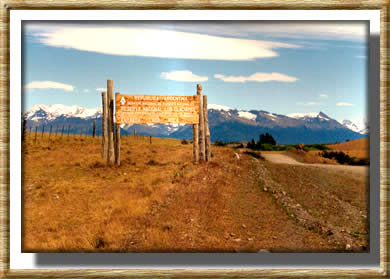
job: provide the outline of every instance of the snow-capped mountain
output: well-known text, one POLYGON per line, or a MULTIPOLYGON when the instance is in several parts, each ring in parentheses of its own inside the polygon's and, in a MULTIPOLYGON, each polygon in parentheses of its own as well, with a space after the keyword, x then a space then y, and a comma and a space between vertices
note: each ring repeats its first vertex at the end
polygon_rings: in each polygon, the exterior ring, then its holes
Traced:
MULTIPOLYGON (((346 126, 347 122, 342 124, 322 112, 316 113, 298 113, 283 115, 260 110, 241 110, 219 105, 209 104, 208 109, 210 132, 212 141, 219 140, 227 142, 234 141, 247 141, 258 138, 260 134, 268 132, 272 134, 276 141, 281 144, 287 144, 302 143, 306 144, 313 143, 326 143, 339 142, 365 137, 352 126, 346 126)), ((97 130, 101 129, 101 109, 88 109, 77 106, 51 105, 36 105, 24 113, 23 117, 28 121, 28 127, 40 125, 70 125, 76 128, 87 127, 92 126, 93 120, 97 120, 97 130)), ((169 137, 183 139, 192 139, 192 125, 176 125, 154 124, 147 125, 135 124, 120 125, 122 134, 132 134, 134 129, 141 135, 150 135, 160 137, 169 137)))
POLYGON ((341 123, 346 127, 351 130, 357 132, 361 134, 367 134, 368 132, 368 128, 367 123, 366 123, 362 121, 357 121, 343 120, 341 123))
POLYGON ((85 108, 75 105, 71 106, 67 106, 60 104, 54 104, 52 105, 35 105, 30 108, 24 115, 27 120, 35 121, 46 120, 51 121, 49 120, 54 120, 59 117, 72 118, 71 117, 84 119, 95 118, 101 117, 101 108, 89 109, 85 108))

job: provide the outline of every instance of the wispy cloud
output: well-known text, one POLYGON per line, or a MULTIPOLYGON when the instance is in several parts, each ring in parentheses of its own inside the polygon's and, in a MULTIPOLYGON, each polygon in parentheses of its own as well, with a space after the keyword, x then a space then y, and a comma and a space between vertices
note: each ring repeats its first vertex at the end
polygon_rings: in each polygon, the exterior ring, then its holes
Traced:
POLYGON ((168 28, 185 31, 207 34, 240 37, 253 37, 259 34, 265 35, 269 37, 279 38, 298 39, 330 40, 343 41, 363 41, 366 39, 367 31, 367 25, 359 22, 354 23, 346 22, 328 22, 324 21, 315 23, 311 22, 285 22, 287 23, 280 22, 276 23, 270 22, 264 22, 258 23, 254 22, 238 23, 233 24, 219 23, 189 24, 188 23, 176 24, 172 26, 167 25, 162 28, 168 28))
POLYGON ((272 72, 274 73, 264 73, 258 72, 248 76, 227 76, 220 74, 215 74, 214 76, 215 78, 223 80, 225 82, 241 82, 241 83, 250 81, 257 82, 266 82, 270 81, 287 82, 294 82, 298 80, 298 78, 278 73, 272 72))
POLYGON ((313 23, 301 23, 277 24, 267 24, 262 28, 261 32, 266 34, 271 37, 298 38, 308 39, 308 38, 320 40, 329 40, 352 41, 362 41, 366 39, 367 31, 367 25, 360 23, 341 23, 343 22, 332 23, 326 22, 313 24, 313 23))
POLYGON ((87 93, 91 90, 88 89, 84 89, 83 92, 87 93))
POLYGON ((96 88, 96 91, 102 92, 106 92, 107 90, 107 88, 96 88))
POLYGON ((328 98, 328 95, 326 94, 321 94, 320 93, 319 98, 325 99, 328 98))
POLYGON ((336 106, 354 106, 354 104, 343 102, 340 102, 336 103, 336 106))
POLYGON ((360 56, 356 56, 356 58, 365 59, 368 57, 364 55, 358 55, 360 56))
POLYGON ((24 86, 24 88, 29 89, 61 89, 67 91, 73 91, 75 87, 71 85, 57 82, 53 81, 33 81, 24 86))
POLYGON ((186 71, 179 71, 165 72, 161 73, 161 78, 169 80, 172 80, 184 82, 194 82, 207 81, 209 77, 205 76, 199 76, 195 74, 194 74, 190 71, 184 70, 186 71))
POLYGON ((298 102, 295 104, 302 106, 315 106, 320 104, 318 102, 310 101, 308 102, 298 102))
POLYGON ((58 25, 54 27, 46 29, 38 26, 37 28, 31 30, 33 36, 39 40, 43 44, 54 47, 69 48, 84 51, 94 52, 112 55, 153 57, 188 59, 219 60, 251 60, 279 56, 275 49, 282 48, 299 48, 299 45, 270 41, 266 41, 236 38, 230 38, 219 36, 207 35, 196 33, 174 31, 170 30, 146 28, 122 27, 117 26, 105 27, 90 25, 83 26, 79 25, 58 25))

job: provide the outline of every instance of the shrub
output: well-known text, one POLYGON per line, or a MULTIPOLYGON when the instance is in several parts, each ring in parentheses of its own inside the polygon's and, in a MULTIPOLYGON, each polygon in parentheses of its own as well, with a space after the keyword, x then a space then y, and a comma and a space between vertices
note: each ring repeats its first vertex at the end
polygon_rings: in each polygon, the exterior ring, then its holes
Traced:
POLYGON ((189 143, 186 139, 182 139, 181 144, 189 144, 189 143))
POLYGON ((221 141, 217 140, 215 142, 215 146, 225 146, 226 144, 221 141))
POLYGON ((351 157, 347 154, 341 151, 337 152, 332 152, 334 151, 329 152, 325 150, 321 154, 322 157, 330 159, 335 159, 338 163, 342 164, 355 165, 369 165, 369 159, 360 159, 353 157, 351 157))

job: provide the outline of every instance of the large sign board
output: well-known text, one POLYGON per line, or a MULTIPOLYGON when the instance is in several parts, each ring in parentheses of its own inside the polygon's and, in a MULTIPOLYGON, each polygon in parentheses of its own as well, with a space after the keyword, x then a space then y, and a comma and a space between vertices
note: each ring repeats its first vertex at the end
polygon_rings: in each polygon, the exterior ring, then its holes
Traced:
POLYGON ((123 124, 153 124, 162 123, 177 124, 181 123, 186 124, 199 124, 199 96, 167 96, 145 95, 132 95, 116 94, 116 123, 123 124))

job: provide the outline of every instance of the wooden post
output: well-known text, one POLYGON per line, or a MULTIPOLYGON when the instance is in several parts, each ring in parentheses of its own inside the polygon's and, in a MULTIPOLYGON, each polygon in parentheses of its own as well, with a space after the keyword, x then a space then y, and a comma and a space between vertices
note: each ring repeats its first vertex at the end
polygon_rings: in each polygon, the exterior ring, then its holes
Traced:
POLYGON ((108 103, 108 163, 112 166, 115 162, 114 141, 114 123, 113 119, 114 113, 114 106, 113 85, 113 80, 109 79, 107 82, 108 103))
POLYGON ((56 126, 56 130, 55 135, 57 138, 58 128, 58 123, 56 126))
POLYGON ((152 136, 150 134, 150 144, 152 144, 152 136))
POLYGON ((37 134, 38 126, 36 126, 35 129, 35 137, 34 141, 36 144, 37 138, 37 134))
POLYGON ((202 90, 202 86, 201 84, 197 84, 197 94, 199 97, 199 142, 200 156, 200 160, 204 161, 205 159, 205 133, 204 122, 203 105, 202 90))
POLYGON ((117 166, 120 166, 120 124, 117 123, 116 126, 115 146, 115 162, 117 166))
POLYGON ((42 130, 41 137, 43 137, 45 126, 43 124, 42 130))
POLYGON ((96 120, 94 120, 93 125, 93 138, 95 138, 96 132, 96 120))
POLYGON ((64 124, 62 125, 61 138, 63 137, 64 129, 64 124))
POLYGON ((199 162, 199 153, 198 136, 198 130, 199 125, 197 124, 193 124, 193 152, 194 162, 197 163, 199 162))
MULTIPOLYGON (((116 123, 116 127, 115 144, 115 164, 118 166, 120 166, 120 124, 118 123, 116 123)), ((116 96, 120 94, 121 93, 116 92, 116 96)))
POLYGON ((68 128, 67 135, 69 139, 70 127, 71 127, 69 123, 68 128))
POLYGON ((107 161, 108 155, 108 140, 107 121, 108 112, 107 107, 107 94, 106 92, 102 92, 102 103, 103 109, 102 128, 102 157, 104 161, 107 161))
POLYGON ((30 126, 29 128, 29 132, 31 135, 32 126, 30 126))
POLYGON ((23 121, 22 139, 22 141, 24 141, 26 136, 26 129, 27 121, 25 118, 23 121))
POLYGON ((210 137, 210 133, 208 119, 208 114, 207 99, 207 95, 203 95, 203 108, 204 120, 205 138, 205 159, 206 161, 210 161, 211 155, 211 151, 210 146, 211 148, 210 137))
POLYGON ((49 139, 50 139, 52 130, 52 125, 50 125, 49 135, 49 139))

